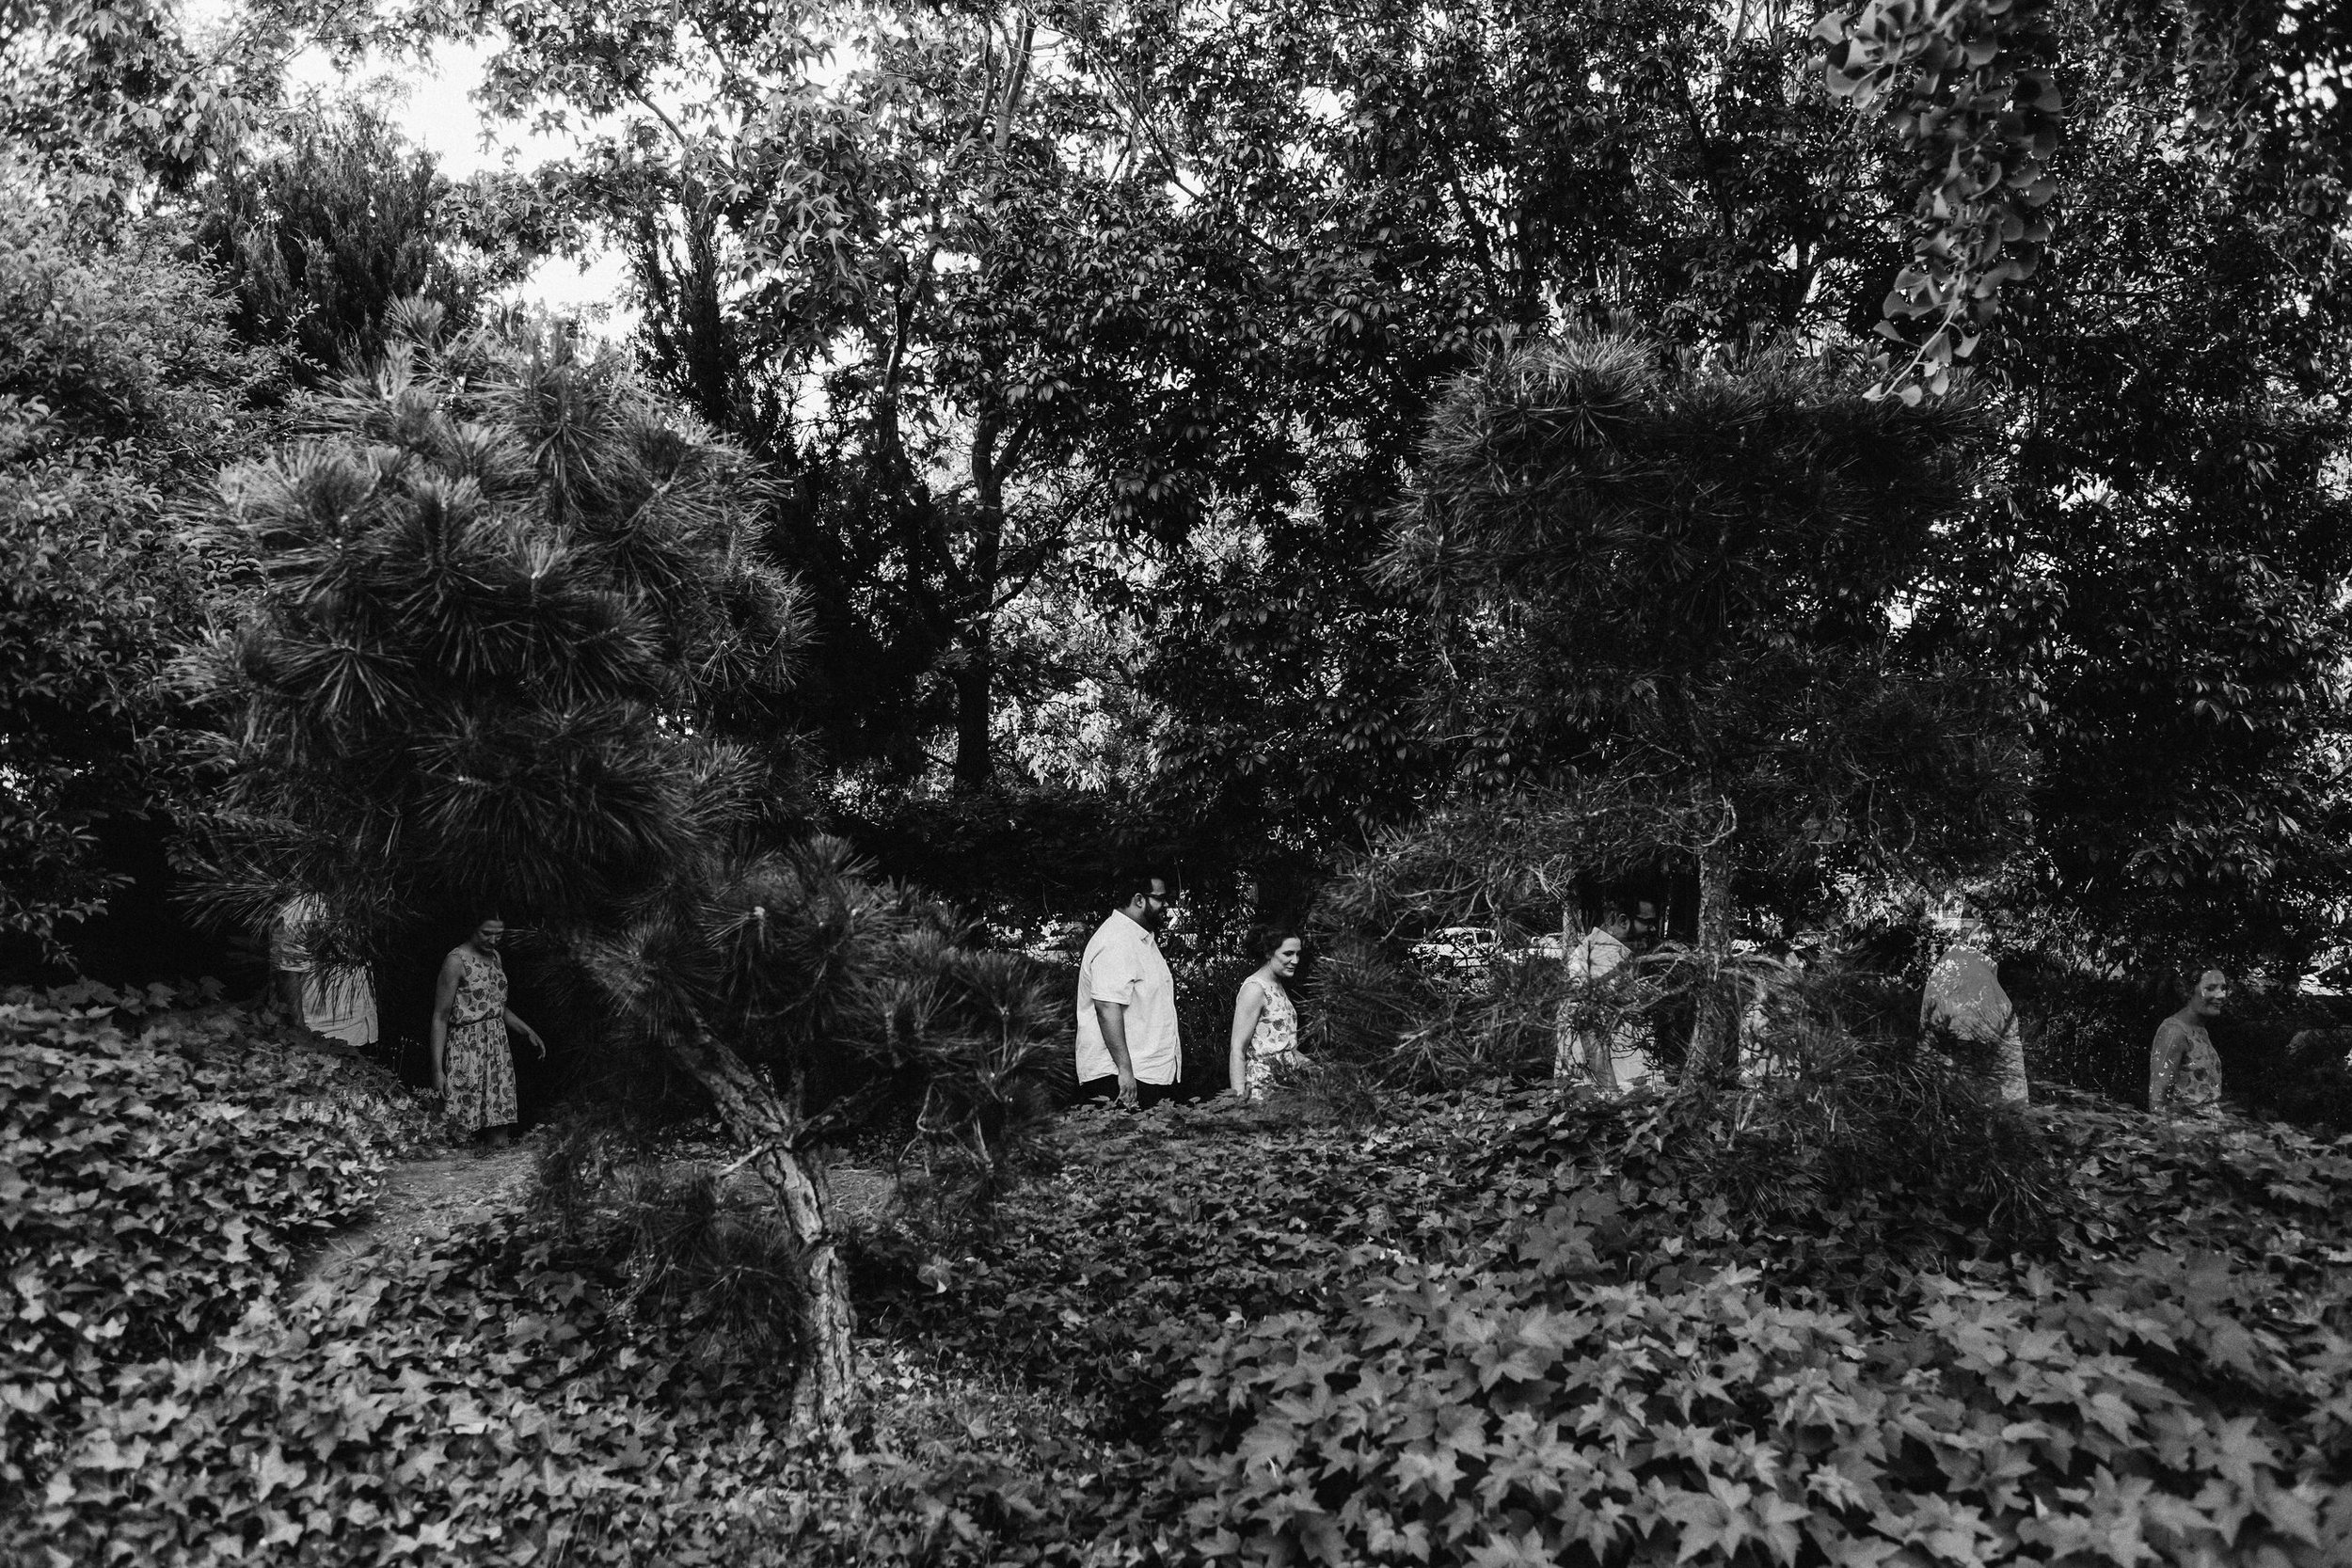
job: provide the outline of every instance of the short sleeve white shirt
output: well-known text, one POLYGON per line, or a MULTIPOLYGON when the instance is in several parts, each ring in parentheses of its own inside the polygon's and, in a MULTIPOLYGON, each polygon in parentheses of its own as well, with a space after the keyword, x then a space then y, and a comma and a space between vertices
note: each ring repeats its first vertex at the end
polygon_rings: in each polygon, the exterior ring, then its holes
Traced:
POLYGON ((1580 942, 1570 956, 1569 973, 1572 979, 1588 983, 1599 980, 1611 974, 1630 957, 1630 947, 1605 928, 1594 927, 1580 942))
POLYGON ((1094 1004, 1101 1000, 1124 1006, 1124 1033, 1132 1066, 1138 1083, 1168 1085, 1180 1079, 1181 1053, 1172 974, 1152 933, 1122 911, 1113 911, 1089 940, 1081 961, 1076 1002, 1076 1076, 1081 1084, 1117 1074, 1117 1066, 1104 1041, 1094 1004))

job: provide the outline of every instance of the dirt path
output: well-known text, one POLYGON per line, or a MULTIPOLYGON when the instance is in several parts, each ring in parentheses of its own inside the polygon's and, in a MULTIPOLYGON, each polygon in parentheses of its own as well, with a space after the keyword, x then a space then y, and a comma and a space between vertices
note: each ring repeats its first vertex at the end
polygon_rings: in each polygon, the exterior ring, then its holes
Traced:
MULTIPOLYGON (((457 1227, 517 1208, 528 1201, 535 1176, 537 1150, 527 1142, 492 1152, 449 1151, 427 1158, 394 1163, 371 1217, 329 1236, 296 1263, 286 1289, 296 1293, 323 1281, 330 1286, 375 1258, 402 1259, 416 1255, 457 1227)), ((893 1196, 894 1184, 889 1173, 837 1165, 830 1173, 836 1222, 853 1224, 878 1217, 893 1196)), ((728 1183, 730 1197, 759 1201, 757 1184, 740 1178, 728 1183)))
POLYGON ((394 1163, 372 1217, 330 1236, 297 1265, 288 1283, 297 1291, 316 1280, 334 1280, 366 1259, 381 1255, 405 1259, 457 1227, 526 1201, 533 1180, 536 1151, 520 1144, 491 1152, 453 1151, 430 1158, 394 1163))

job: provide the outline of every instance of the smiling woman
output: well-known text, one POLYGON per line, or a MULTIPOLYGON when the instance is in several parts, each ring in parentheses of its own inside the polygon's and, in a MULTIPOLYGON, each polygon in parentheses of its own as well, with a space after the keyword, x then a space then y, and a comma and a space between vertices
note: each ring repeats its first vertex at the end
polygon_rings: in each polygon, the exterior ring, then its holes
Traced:
POLYGON ((2221 1085, 2220 1064, 2207 1024, 2224 1010, 2231 991, 2227 973, 2217 968, 2206 968, 2194 976, 2184 1006, 2160 1023, 2151 1048, 2149 1106, 2152 1112, 2200 1113, 2218 1107, 2221 1085))
POLYGON ((1229 1083, 1235 1097, 1245 1101, 1259 1099, 1279 1077, 1300 1067, 1297 1015, 1287 986, 1296 976, 1303 955, 1303 940, 1295 930, 1266 927, 1251 934, 1247 952, 1259 960, 1259 967, 1242 982, 1237 994, 1230 1044, 1229 1083))

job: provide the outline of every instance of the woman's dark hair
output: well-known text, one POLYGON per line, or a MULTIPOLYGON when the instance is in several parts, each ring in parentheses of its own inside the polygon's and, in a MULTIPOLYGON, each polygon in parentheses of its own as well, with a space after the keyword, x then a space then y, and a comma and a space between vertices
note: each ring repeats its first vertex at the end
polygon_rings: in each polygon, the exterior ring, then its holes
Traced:
POLYGON ((2218 963, 2198 963, 2183 968, 2177 979, 2176 989, 2180 998, 2185 1002, 2193 1000, 2201 985, 2204 975, 2208 974, 2219 974, 2227 984, 2230 977, 2230 970, 2218 963))
POLYGON ((1264 925, 1251 928, 1245 941, 1244 956, 1254 964, 1262 965, 1269 961, 1287 941, 1296 938, 1303 942, 1303 933, 1292 927, 1284 925, 1264 925))

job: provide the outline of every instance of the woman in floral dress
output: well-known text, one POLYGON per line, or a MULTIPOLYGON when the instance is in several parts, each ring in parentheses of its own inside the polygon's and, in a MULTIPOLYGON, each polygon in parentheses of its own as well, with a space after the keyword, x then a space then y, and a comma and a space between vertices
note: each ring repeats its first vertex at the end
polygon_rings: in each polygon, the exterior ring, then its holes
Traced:
POLYGON ((2152 1045, 2149 1096, 2150 1110, 2158 1114, 2197 1115, 2218 1109, 2221 1087, 2220 1064, 2207 1026, 2226 1009, 2230 989, 2227 974, 2219 969, 2207 969, 2199 974, 2183 1008, 2161 1022, 2152 1045))
POLYGON ((434 1088, 443 1096, 445 1113, 452 1123, 468 1133, 492 1132, 496 1141, 505 1141, 518 1118, 515 1076, 508 1037, 509 1027, 528 1037, 544 1059, 546 1045, 535 1030, 506 1007, 507 980, 499 953, 505 927, 501 918, 494 914, 481 921, 467 941, 449 953, 439 972, 431 1031, 434 1088))
POLYGON ((1253 937, 1252 951, 1263 962, 1242 984, 1238 992, 1231 1039, 1229 1083, 1237 1098, 1245 1101, 1261 1098, 1279 1069, 1298 1063, 1296 1012, 1283 983, 1295 975, 1303 950, 1302 939, 1291 932, 1268 929, 1253 937))

